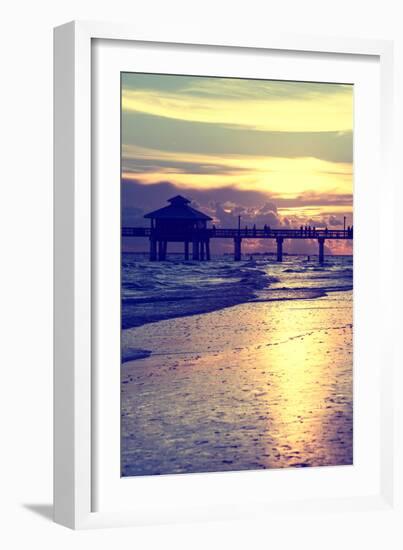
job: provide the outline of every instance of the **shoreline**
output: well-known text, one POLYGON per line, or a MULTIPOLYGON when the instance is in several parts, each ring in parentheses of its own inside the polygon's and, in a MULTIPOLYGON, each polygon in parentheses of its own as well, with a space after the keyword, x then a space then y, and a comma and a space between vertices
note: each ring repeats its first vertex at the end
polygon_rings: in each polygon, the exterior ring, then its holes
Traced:
MULTIPOLYGON (((123 344, 125 332, 158 323, 171 320, 180 319, 196 316, 205 315, 245 304, 261 303, 292 302, 298 302, 306 300, 315 300, 325 298, 330 294, 338 292, 353 292, 353 286, 350 287, 342 288, 338 287, 322 289, 292 289, 295 290, 302 290, 305 295, 289 297, 260 298, 256 296, 252 299, 248 299, 241 302, 218 306, 214 308, 201 311, 196 311, 179 313, 171 316, 166 316, 159 319, 146 321, 141 324, 138 324, 121 329, 121 341, 123 344)), ((134 356, 129 356, 122 344, 121 364, 134 360, 141 359, 153 354, 150 350, 139 348, 130 348, 134 356)))
POLYGON ((122 364, 122 476, 156 474, 352 464, 352 291, 335 291, 329 295, 314 299, 255 302, 247 302, 212 312, 161 321, 126 330, 122 338, 135 340, 137 348, 148 354, 122 364))

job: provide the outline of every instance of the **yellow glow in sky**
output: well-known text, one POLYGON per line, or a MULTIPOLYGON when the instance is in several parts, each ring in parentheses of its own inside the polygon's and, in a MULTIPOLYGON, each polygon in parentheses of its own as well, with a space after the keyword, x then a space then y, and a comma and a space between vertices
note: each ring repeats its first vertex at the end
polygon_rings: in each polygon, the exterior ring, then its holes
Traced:
POLYGON ((215 191, 231 188, 239 191, 240 202, 249 193, 260 193, 277 204, 280 217, 293 216, 298 222, 315 218, 325 225, 331 216, 348 216, 348 224, 352 222, 353 159, 352 141, 353 119, 353 89, 351 85, 183 76, 124 73, 122 79, 122 176, 125 181, 149 185, 166 182, 185 192, 192 198, 192 190, 205 193, 206 202, 215 201, 215 191))
POLYGON ((160 91, 123 90, 122 97, 122 107, 124 111, 138 111, 153 115, 188 121, 232 125, 240 125, 262 131, 303 132, 339 131, 343 132, 352 130, 352 98, 350 93, 341 94, 337 93, 327 95, 323 97, 314 95, 298 99, 271 100, 260 98, 247 99, 241 98, 225 98, 193 96, 184 97, 182 94, 166 93, 162 96, 160 91))
POLYGON ((248 155, 204 155, 193 153, 160 151, 134 146, 127 145, 123 147, 123 158, 133 158, 156 161, 172 161, 179 160, 183 163, 201 164, 205 167, 221 165, 226 168, 226 173, 218 175, 213 172, 200 174, 189 171, 184 172, 171 167, 166 167, 157 171, 132 174, 124 171, 124 177, 128 178, 139 179, 145 183, 152 183, 156 181, 164 181, 169 177, 187 189, 195 188, 212 189, 228 185, 244 190, 265 191, 271 195, 294 196, 300 194, 302 190, 311 192, 319 189, 324 193, 332 192, 345 194, 351 192, 351 165, 347 163, 334 163, 314 158, 297 158, 255 157, 248 155))

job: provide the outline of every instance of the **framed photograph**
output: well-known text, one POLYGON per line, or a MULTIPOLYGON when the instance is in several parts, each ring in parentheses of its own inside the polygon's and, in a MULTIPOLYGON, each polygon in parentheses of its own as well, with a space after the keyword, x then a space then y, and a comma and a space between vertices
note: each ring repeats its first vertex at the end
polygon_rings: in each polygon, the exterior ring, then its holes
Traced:
POLYGON ((387 215, 395 209, 391 149, 392 95, 392 44, 388 42, 277 35, 224 38, 206 34, 201 41, 188 36, 150 36, 124 25, 71 23, 55 28, 55 521, 73 528, 81 528, 258 516, 310 507, 313 513, 322 510, 394 511, 393 382, 393 323, 388 292, 393 286, 393 269, 384 269, 385 258, 392 258, 395 245, 387 215))

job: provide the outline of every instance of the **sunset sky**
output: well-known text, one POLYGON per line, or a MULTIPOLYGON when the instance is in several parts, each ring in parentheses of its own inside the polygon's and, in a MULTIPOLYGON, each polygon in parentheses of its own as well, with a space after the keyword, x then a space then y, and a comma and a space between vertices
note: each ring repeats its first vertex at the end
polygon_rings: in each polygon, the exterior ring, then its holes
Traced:
MULTIPOLYGON (((219 78, 122 73, 122 204, 123 224, 145 226, 144 213, 166 205, 166 200, 179 193, 193 200, 193 205, 211 216, 218 227, 236 227, 238 214, 242 216, 242 224, 251 226, 298 227, 305 224, 332 228, 343 227, 343 216, 347 216, 347 226, 352 224, 353 146, 353 89, 350 85, 219 78)), ((289 243, 289 252, 316 252, 315 243, 296 241, 289 243)), ((351 244, 348 240, 327 243, 334 253, 351 253, 351 244)), ((251 242, 251 248, 267 250, 267 243, 251 242)))

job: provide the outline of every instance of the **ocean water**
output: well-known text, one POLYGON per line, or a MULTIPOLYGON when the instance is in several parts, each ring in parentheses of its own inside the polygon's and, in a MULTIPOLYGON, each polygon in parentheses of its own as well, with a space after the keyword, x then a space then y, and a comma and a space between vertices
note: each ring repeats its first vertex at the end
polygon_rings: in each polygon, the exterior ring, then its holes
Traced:
MULTIPOLYGON (((312 299, 322 297, 336 291, 351 291, 353 287, 353 256, 328 256, 324 265, 319 265, 316 257, 298 256, 285 256, 282 263, 276 262, 273 256, 255 256, 241 262, 234 262, 230 256, 217 257, 208 262, 184 262, 180 255, 172 255, 167 262, 149 262, 146 254, 124 253, 122 259, 122 331, 161 320, 205 313, 247 302, 312 299)), ((143 356, 132 341, 122 338, 122 361, 139 358, 143 356)))
POLYGON ((271 257, 257 257, 237 263, 226 257, 203 263, 182 262, 180 256, 163 263, 150 263, 144 256, 127 254, 123 256, 122 283, 121 452, 121 476, 134 476, 318 466, 349 465, 353 463, 353 382, 352 302, 353 270, 352 257, 329 257, 321 267, 315 257, 308 261, 306 256, 288 256, 279 264, 271 257))

